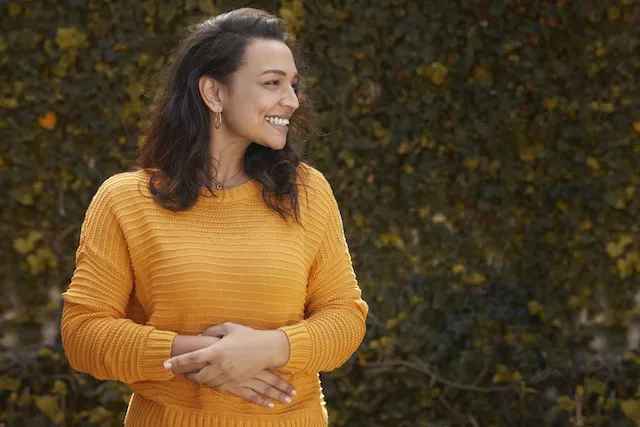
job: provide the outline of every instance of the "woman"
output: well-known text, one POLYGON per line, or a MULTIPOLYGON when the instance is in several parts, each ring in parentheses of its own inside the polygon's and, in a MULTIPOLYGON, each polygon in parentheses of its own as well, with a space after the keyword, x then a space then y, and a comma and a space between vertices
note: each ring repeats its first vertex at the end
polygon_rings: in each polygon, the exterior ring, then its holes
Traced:
POLYGON ((298 144, 307 136, 309 111, 283 21, 258 9, 242 8, 192 26, 167 73, 166 82, 153 110, 154 115, 136 169, 113 175, 101 184, 87 209, 76 254, 76 268, 64 298, 61 331, 64 348, 72 368, 100 378, 126 382, 133 391, 125 419, 126 426, 327 426, 327 414, 318 372, 334 370, 346 362, 363 340, 368 307, 356 282, 339 210, 331 188, 321 172, 300 160, 298 144), (137 322, 127 317, 137 303, 144 319, 137 322), (299 201, 299 187, 306 195, 299 201))

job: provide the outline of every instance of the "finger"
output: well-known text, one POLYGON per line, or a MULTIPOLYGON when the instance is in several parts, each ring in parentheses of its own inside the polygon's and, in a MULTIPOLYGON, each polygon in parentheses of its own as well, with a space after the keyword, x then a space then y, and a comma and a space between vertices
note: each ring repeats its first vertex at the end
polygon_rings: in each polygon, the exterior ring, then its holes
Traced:
POLYGON ((200 335, 223 337, 229 333, 228 328, 231 323, 229 322, 225 322, 225 323, 217 325, 212 326, 204 330, 200 335))
POLYGON ((221 383, 220 376, 214 378, 206 383, 206 385, 215 390, 221 392, 225 392, 237 387, 242 383, 234 381, 228 381, 221 383))
POLYGON ((193 375, 193 379, 199 384, 208 385, 212 383, 218 384, 221 381, 217 378, 224 372, 217 366, 213 365, 209 365, 193 375))
POLYGON ((203 384, 208 385, 208 383, 214 380, 222 371, 214 365, 207 365, 200 370, 195 372, 190 372, 183 375, 189 381, 195 384, 203 384))
POLYGON ((293 385, 292 385, 274 373, 268 370, 263 370, 254 377, 270 385, 291 396, 295 396, 297 392, 296 391, 293 385))
POLYGON ((273 386, 262 381, 254 378, 255 379, 249 379, 241 384, 267 397, 281 402, 287 404, 291 403, 292 399, 289 395, 274 387, 273 386))
POLYGON ((248 401, 254 403, 258 405, 267 407, 272 408, 275 406, 274 403, 263 397, 259 395, 251 389, 243 387, 236 387, 229 392, 248 401))
POLYGON ((198 350, 173 357, 164 362, 165 369, 172 369, 176 367, 193 364, 209 363, 213 363, 218 355, 219 350, 217 348, 215 344, 198 350))
POLYGON ((229 391, 231 388, 239 385, 241 381, 235 381, 229 377, 228 373, 221 371, 221 375, 215 376, 217 377, 208 383, 211 387, 220 392, 229 391))
POLYGON ((175 374, 179 374, 196 373, 208 365, 207 363, 202 363, 198 364, 191 364, 177 367, 172 369, 173 373, 175 374))
POLYGON ((206 329, 201 333, 199 335, 209 336, 220 337, 220 338, 226 335, 223 329, 222 325, 215 325, 217 326, 213 326, 206 329))
POLYGON ((197 385, 198 384, 196 380, 195 381, 195 376, 197 372, 195 373, 188 373, 183 376, 190 382, 197 385))

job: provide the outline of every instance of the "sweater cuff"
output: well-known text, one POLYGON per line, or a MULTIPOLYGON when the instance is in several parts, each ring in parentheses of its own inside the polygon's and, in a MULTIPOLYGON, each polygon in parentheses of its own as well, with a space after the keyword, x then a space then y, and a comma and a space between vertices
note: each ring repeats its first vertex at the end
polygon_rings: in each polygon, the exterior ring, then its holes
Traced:
POLYGON ((310 359, 312 347, 311 337, 307 327, 303 320, 293 325, 285 326, 277 328, 286 334, 289 342, 289 358, 286 364, 278 369, 282 371, 295 373, 303 370, 307 365, 310 359))
POLYGON ((173 341, 178 334, 174 332, 154 329, 150 332, 144 349, 142 363, 142 377, 149 380, 160 381, 169 380, 176 376, 171 369, 167 370, 163 367, 163 363, 171 357, 171 352, 173 341))

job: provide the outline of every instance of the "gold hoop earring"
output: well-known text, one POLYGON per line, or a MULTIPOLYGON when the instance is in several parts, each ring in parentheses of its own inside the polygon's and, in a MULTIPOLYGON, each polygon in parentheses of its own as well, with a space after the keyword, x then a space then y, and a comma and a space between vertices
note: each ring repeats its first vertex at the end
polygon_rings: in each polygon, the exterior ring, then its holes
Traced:
POLYGON ((215 117, 214 120, 214 125, 216 129, 219 129, 222 119, 222 113, 220 112, 218 112, 215 117))

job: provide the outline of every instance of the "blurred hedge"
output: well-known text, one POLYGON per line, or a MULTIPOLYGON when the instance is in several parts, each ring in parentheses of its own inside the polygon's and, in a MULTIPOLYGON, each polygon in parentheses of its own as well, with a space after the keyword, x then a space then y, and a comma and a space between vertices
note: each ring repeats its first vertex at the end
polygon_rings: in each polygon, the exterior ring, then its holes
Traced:
MULTIPOLYGON (((333 426, 640 426, 640 312, 639 141, 640 3, 635 0, 543 1, 283 0, 251 3, 287 18, 307 50, 314 95, 327 135, 312 142, 313 163, 327 175, 339 200, 358 277, 371 310, 366 341, 345 367, 322 376, 333 426)), ((67 287, 74 265, 73 256, 84 212, 97 186, 110 175, 127 169, 140 143, 139 122, 155 72, 172 59, 165 55, 189 22, 238 6, 226 1, 138 1, 14 1, 1 3, 0 66, 0 184, 3 189, 0 253, 3 263, 0 300, 3 355, 0 365, 0 425, 121 425, 129 389, 117 382, 100 382, 69 369, 59 342, 60 293, 67 287)))

